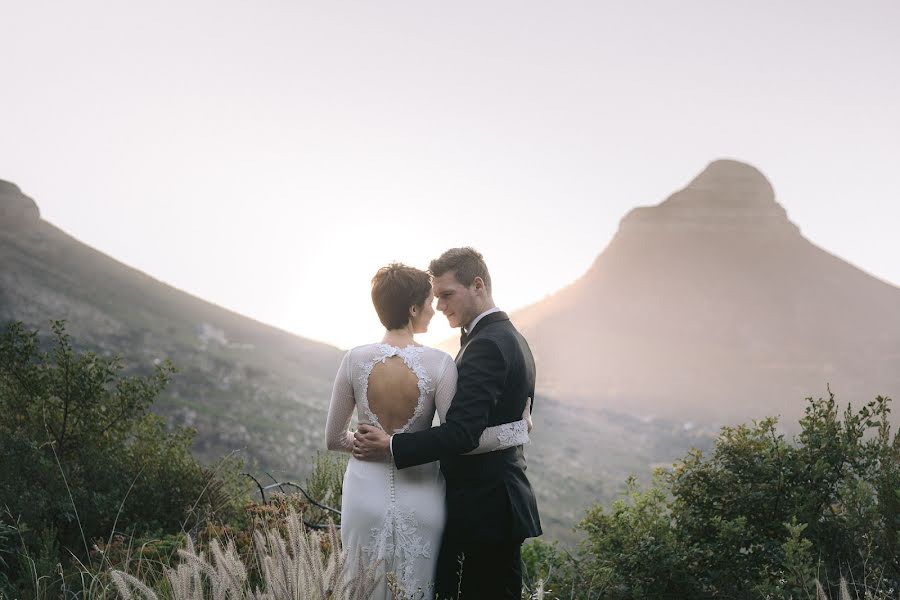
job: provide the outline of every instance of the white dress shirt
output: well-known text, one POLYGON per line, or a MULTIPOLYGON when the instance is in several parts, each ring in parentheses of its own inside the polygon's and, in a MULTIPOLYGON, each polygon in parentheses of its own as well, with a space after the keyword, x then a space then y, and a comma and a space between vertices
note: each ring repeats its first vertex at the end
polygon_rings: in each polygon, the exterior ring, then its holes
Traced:
POLYGON ((482 318, 488 315, 496 312, 500 312, 500 309, 497 307, 493 307, 483 312, 476 317, 468 326, 463 329, 463 332, 468 335, 473 331, 475 327, 482 318))

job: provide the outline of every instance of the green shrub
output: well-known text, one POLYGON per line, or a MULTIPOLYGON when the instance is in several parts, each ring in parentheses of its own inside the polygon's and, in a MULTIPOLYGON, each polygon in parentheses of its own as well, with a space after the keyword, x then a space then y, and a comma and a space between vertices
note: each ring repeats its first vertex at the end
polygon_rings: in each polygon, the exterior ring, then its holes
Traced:
MULTIPOLYGON (((627 495, 608 510, 594 506, 579 526, 586 539, 571 558, 557 553, 544 570, 559 573, 548 578, 547 587, 558 594, 578 580, 576 598, 670 598, 674 597, 771 598, 815 598, 817 580, 832 597, 838 597, 842 575, 856 582, 859 597, 900 589, 900 564, 897 552, 900 521, 900 440, 889 432, 889 399, 880 397, 854 412, 849 405, 841 414, 832 394, 827 399, 809 400, 798 434, 790 443, 777 428, 777 419, 769 418, 747 425, 723 428, 709 457, 695 450, 669 470, 658 470, 653 486, 641 492, 631 483, 627 495)), ((529 555, 548 553, 538 545, 529 555)))
MULTIPOLYGON (((20 323, 10 323, 0 335, 0 511, 0 523, 15 527, 20 544, 15 558, 0 551, 3 579, 19 581, 38 594, 33 580, 63 564, 64 569, 78 562, 90 568, 98 557, 91 547, 109 540, 116 531, 134 535, 156 535, 190 529, 208 519, 240 519, 242 505, 246 498, 247 483, 240 475, 241 462, 229 457, 213 467, 202 466, 189 453, 194 432, 188 429, 167 430, 161 418, 149 412, 150 406, 166 386, 175 369, 167 362, 155 367, 151 374, 125 376, 122 360, 75 350, 62 322, 53 322, 49 349, 43 349, 36 331, 26 331, 20 323)), ((0 549, 9 543, 2 539, 0 549)))

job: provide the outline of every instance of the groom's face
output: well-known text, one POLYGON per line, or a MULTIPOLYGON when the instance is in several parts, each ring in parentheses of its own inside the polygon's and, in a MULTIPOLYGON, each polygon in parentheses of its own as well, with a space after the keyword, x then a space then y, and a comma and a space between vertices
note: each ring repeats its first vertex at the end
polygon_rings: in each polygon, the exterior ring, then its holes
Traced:
POLYGON ((458 327, 465 326, 476 317, 479 298, 474 286, 465 286, 457 280, 454 271, 450 271, 433 279, 433 292, 437 302, 436 308, 446 316, 451 327, 458 327))

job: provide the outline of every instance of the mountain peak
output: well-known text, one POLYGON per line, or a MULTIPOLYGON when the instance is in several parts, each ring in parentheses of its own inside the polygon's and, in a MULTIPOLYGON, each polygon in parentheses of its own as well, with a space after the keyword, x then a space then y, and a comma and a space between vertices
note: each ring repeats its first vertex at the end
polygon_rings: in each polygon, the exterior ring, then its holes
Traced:
POLYGON ((0 180, 0 227, 13 227, 36 223, 40 218, 40 211, 34 200, 23 194, 18 186, 11 182, 0 180))
POLYGON ((632 210, 623 220, 618 233, 581 278, 543 300, 511 315, 516 327, 527 337, 541 372, 539 393, 609 410, 706 422, 732 422, 780 414, 792 421, 803 412, 803 399, 828 384, 853 398, 900 392, 900 290, 859 270, 806 240, 788 219, 765 176, 749 164, 728 160, 711 162, 664 202, 632 210))
POLYGON ((622 219, 619 231, 646 230, 647 228, 673 230, 739 230, 799 234, 798 228, 790 222, 784 209, 775 199, 773 187, 765 176, 753 166, 736 160, 720 159, 712 162, 687 185, 656 206, 635 208, 622 219))
POLYGON ((733 160, 721 159, 712 162, 682 190, 670 197, 667 201, 700 203, 701 202, 712 202, 737 206, 770 206, 776 203, 773 189, 767 178, 757 169, 749 164, 733 160))

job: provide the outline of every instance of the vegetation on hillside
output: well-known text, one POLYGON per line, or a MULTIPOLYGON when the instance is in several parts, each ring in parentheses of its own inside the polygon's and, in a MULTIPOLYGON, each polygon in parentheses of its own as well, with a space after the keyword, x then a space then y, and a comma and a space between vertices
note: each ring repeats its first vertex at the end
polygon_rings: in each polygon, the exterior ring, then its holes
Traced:
POLYGON ((672 468, 658 471, 653 485, 643 490, 632 484, 626 495, 608 508, 593 506, 579 525, 587 539, 573 552, 538 542, 530 545, 526 554, 530 573, 546 577, 548 589, 565 598, 817 598, 817 582, 837 598, 843 577, 856 598, 895 598, 900 588, 900 438, 890 433, 888 398, 879 397, 855 411, 848 405, 842 412, 831 393, 827 399, 809 400, 799 434, 790 442, 779 432, 775 418, 723 429, 709 456, 693 450, 672 468))
MULTIPOLYGON (((334 529, 315 532, 302 523, 324 523, 329 515, 301 495, 279 494, 254 502, 239 460, 226 457, 211 467, 200 464, 190 454, 192 430, 168 427, 148 409, 167 384, 174 367, 163 362, 146 376, 124 376, 121 360, 75 351, 62 322, 55 322, 50 344, 40 344, 37 333, 12 323, 0 335, 0 598, 114 597, 208 598, 232 589, 235 597, 304 597, 291 575, 305 581, 301 590, 310 598, 362 598, 373 583, 369 573, 349 583, 338 578, 345 556, 334 529)), ((626 494, 610 506, 594 505, 578 526, 584 541, 574 549, 533 540, 523 550, 527 596, 581 600, 607 598, 818 598, 896 598, 900 589, 900 441, 889 424, 890 399, 879 397, 857 409, 839 407, 832 394, 826 399, 809 400, 798 435, 787 440, 774 418, 722 430, 711 451, 693 450, 671 468, 658 470, 651 486, 628 481, 626 494)), ((304 487, 313 499, 339 507, 344 458, 321 453, 304 487)))
MULTIPOLYGON (((0 561, 0 591, 8 591, 54 571, 97 567, 106 558, 97 551, 98 543, 118 536, 149 539, 192 530, 211 520, 241 522, 249 482, 241 476, 241 462, 228 456, 209 468, 198 463, 189 452, 194 431, 184 428, 168 429, 162 419, 149 411, 150 405, 167 384, 174 369, 169 363, 159 364, 150 376, 122 376, 122 360, 74 351, 62 321, 52 323, 52 346, 42 349, 36 332, 26 331, 21 324, 12 323, 0 335, 0 561)), ((60 580, 58 584, 70 587, 74 584, 60 580)))

